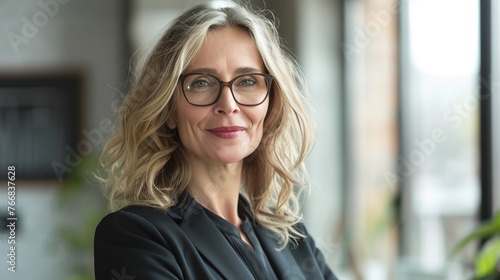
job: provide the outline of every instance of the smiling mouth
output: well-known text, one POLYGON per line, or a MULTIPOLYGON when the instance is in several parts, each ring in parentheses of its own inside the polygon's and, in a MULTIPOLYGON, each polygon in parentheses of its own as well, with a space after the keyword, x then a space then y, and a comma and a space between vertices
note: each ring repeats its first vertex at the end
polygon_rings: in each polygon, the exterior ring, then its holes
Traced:
POLYGON ((240 133, 244 131, 245 129, 244 127, 234 126, 222 126, 224 127, 219 127, 208 129, 207 130, 207 131, 220 138, 226 139, 230 139, 238 137, 240 133))

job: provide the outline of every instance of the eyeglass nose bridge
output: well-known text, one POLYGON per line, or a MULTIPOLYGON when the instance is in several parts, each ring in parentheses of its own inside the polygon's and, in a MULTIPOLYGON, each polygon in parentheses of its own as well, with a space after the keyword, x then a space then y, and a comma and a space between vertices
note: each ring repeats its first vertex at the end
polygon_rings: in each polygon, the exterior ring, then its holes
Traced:
POLYGON ((236 98, 234 94, 232 86, 235 79, 234 79, 230 81, 225 82, 227 81, 218 80, 220 81, 220 86, 219 93, 215 102, 217 102, 219 101, 223 91, 224 87, 228 87, 235 102, 239 104, 239 103, 236 98))
POLYGON ((232 85, 234 81, 235 80, 228 81, 228 82, 220 80, 220 90, 222 93, 223 88, 227 86, 230 89, 231 93, 233 92, 232 85))

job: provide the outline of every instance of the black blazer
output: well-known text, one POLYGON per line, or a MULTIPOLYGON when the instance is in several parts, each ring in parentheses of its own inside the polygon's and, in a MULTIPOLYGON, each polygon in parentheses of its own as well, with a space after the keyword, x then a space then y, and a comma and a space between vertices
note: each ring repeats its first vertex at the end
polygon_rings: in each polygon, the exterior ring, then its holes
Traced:
MULTIPOLYGON (((174 279, 222 279, 239 280, 254 279, 237 253, 230 245, 199 204, 192 199, 182 207, 174 207, 165 211, 143 206, 129 206, 107 216, 101 221, 96 230, 94 244, 95 276, 96 280, 124 279, 147 280, 174 279)), ((319 279, 338 280, 326 265, 323 255, 316 247, 313 240, 307 233, 301 224, 300 228, 308 237, 299 241, 298 246, 277 251, 278 244, 267 229, 256 225, 254 229, 258 239, 278 279, 319 279)))

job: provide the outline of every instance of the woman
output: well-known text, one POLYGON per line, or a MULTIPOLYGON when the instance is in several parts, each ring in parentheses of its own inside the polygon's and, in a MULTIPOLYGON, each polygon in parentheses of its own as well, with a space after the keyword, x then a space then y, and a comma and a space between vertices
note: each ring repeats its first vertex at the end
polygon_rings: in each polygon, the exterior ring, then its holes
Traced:
POLYGON ((95 279, 336 279, 300 221, 298 194, 306 184, 303 162, 312 144, 312 124, 305 105, 303 80, 292 59, 282 48, 274 25, 263 16, 232 2, 212 2, 191 8, 175 20, 151 53, 137 82, 122 106, 120 113, 120 128, 107 144, 102 155, 103 166, 110 172, 104 181, 111 207, 120 210, 105 217, 95 230, 95 279))

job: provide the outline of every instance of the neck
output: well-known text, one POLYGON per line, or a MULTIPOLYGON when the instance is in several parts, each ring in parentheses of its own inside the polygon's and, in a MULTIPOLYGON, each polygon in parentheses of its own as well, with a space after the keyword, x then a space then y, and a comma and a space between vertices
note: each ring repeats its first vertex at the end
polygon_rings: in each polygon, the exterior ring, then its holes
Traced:
POLYGON ((201 161, 195 160, 190 162, 193 174, 188 189, 191 196, 199 203, 211 211, 238 227, 241 221, 238 215, 238 201, 241 183, 242 166, 241 162, 229 164, 219 164, 212 162, 209 163, 201 161))

